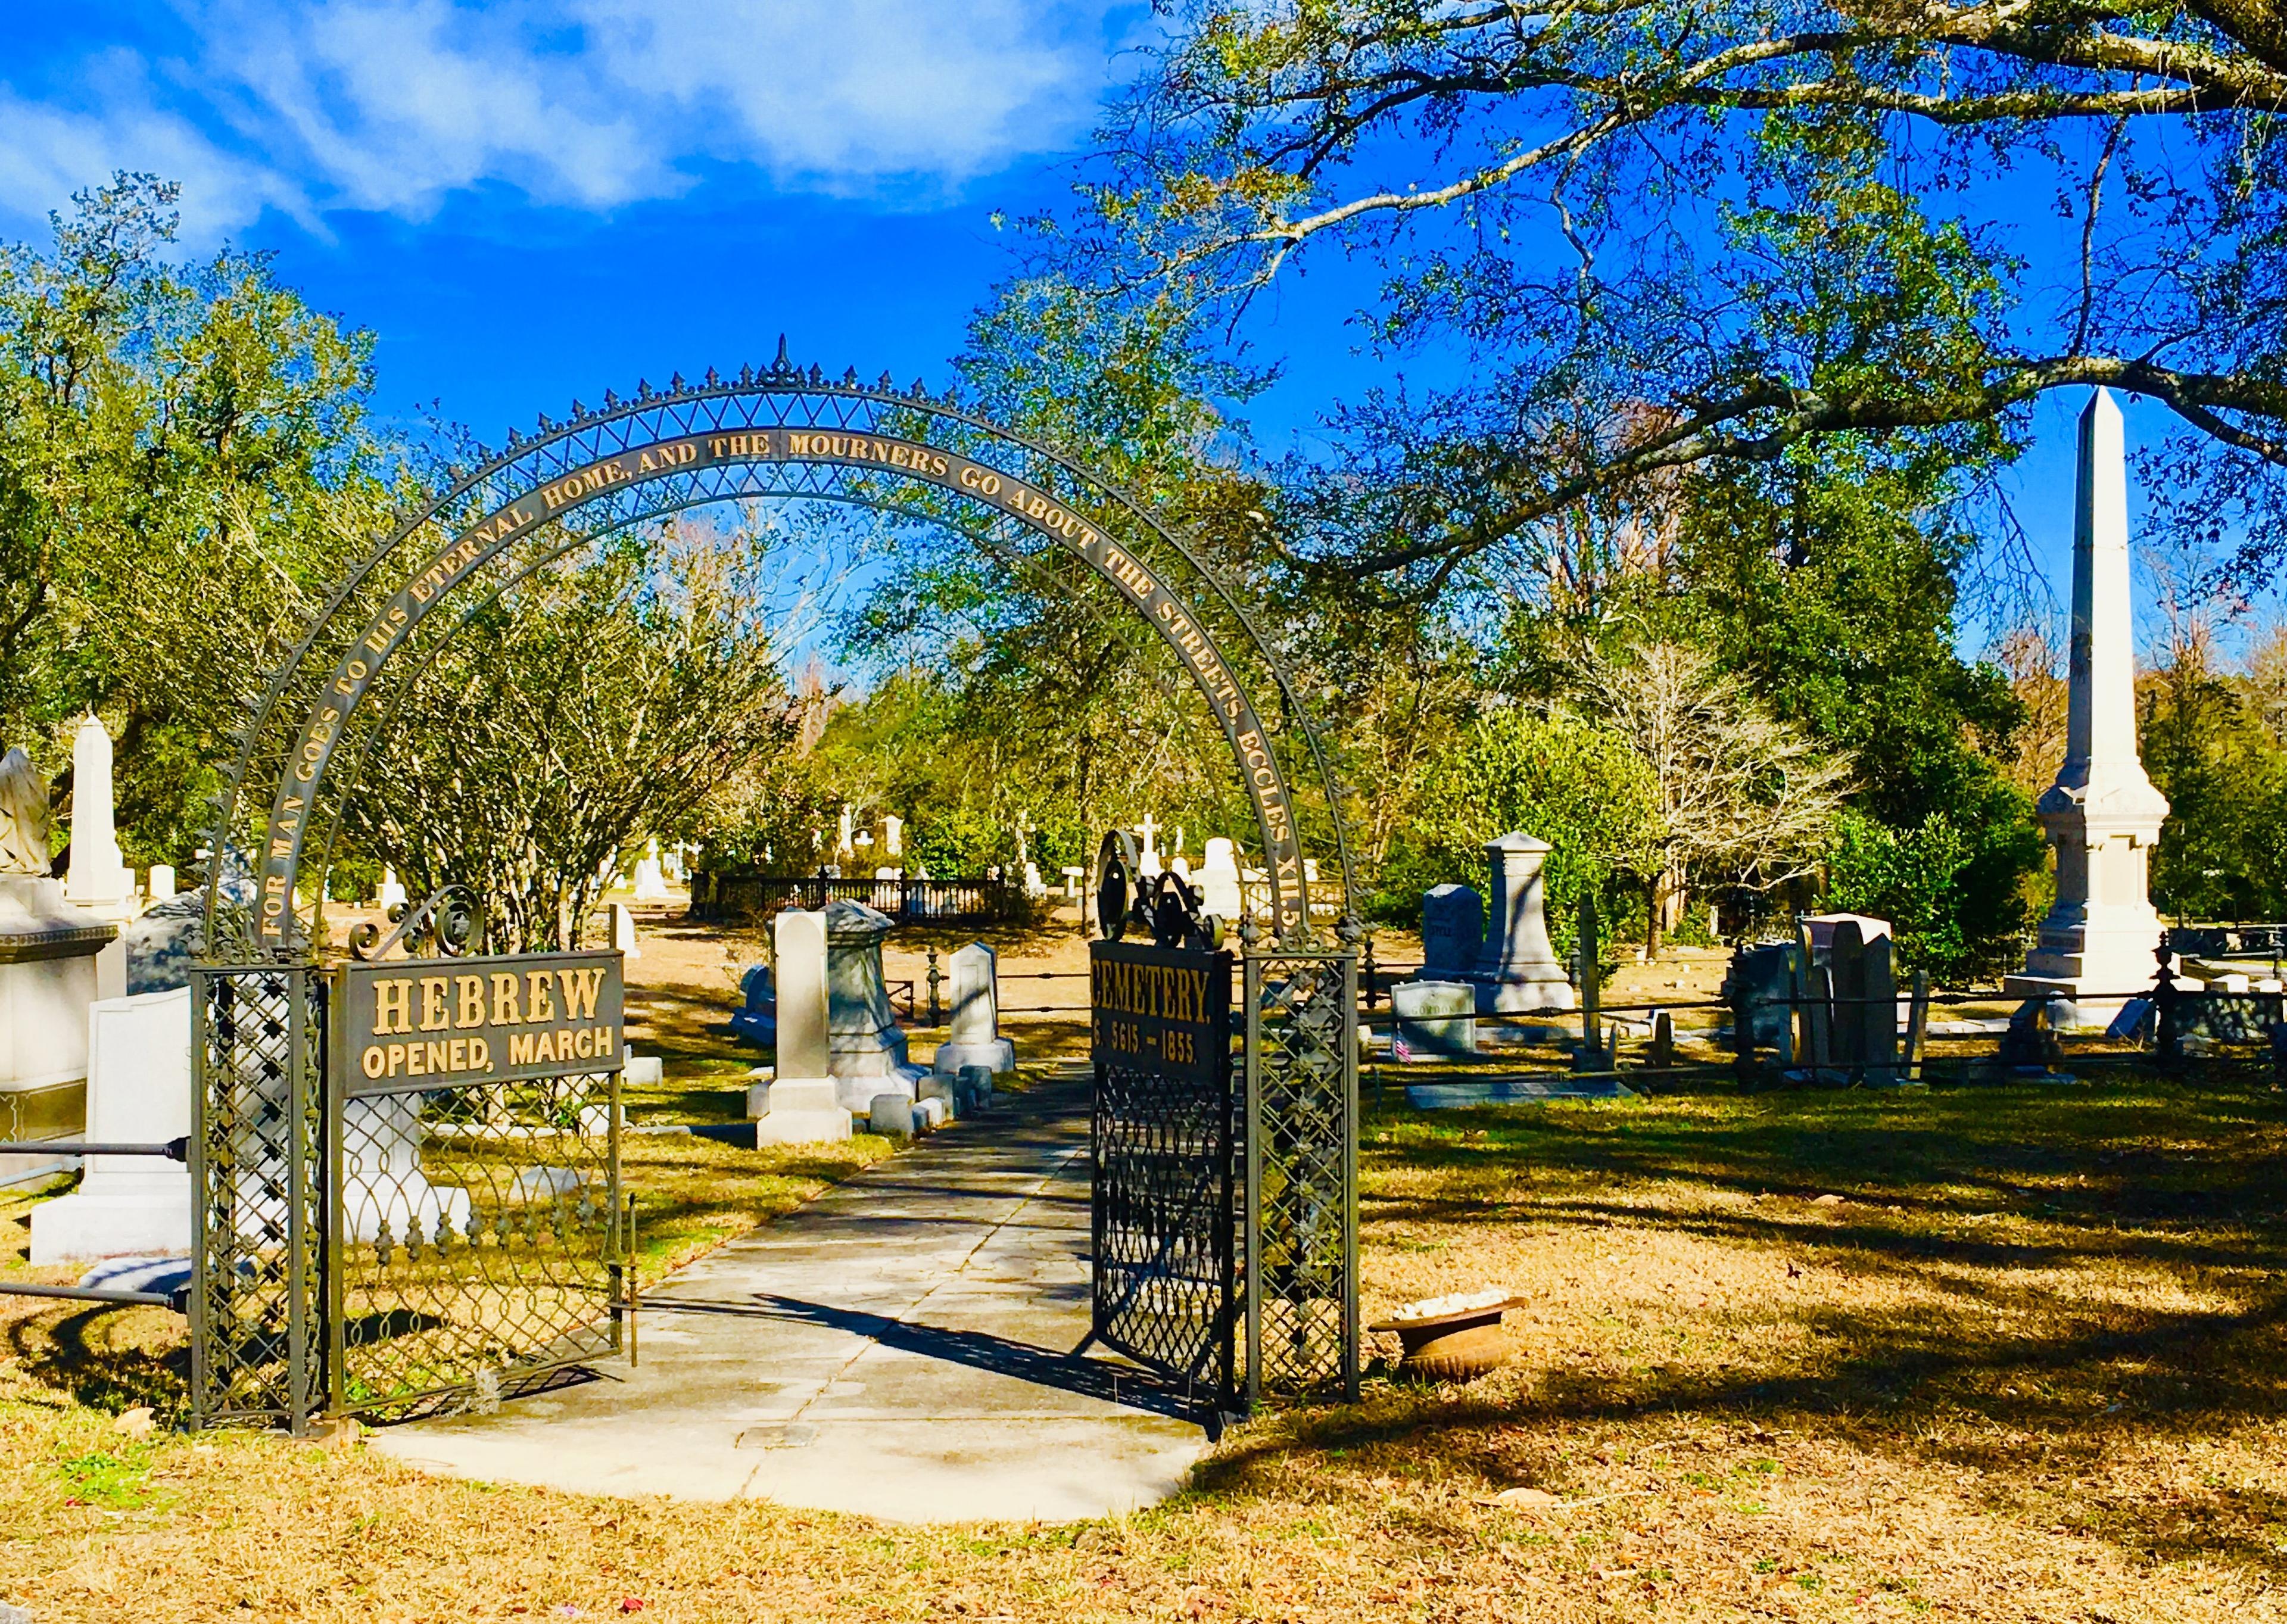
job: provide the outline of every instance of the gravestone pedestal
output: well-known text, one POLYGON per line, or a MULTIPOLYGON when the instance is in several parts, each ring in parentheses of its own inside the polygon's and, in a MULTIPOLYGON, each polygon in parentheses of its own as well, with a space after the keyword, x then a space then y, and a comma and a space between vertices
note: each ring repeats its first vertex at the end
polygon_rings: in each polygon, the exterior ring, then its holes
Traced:
MULTIPOLYGON (((36 875, 0 874, 0 1131, 17 1140, 81 1138, 85 1122, 89 1013, 98 994, 97 955, 114 943, 118 928, 68 904, 59 882, 36 875)), ((69 1156, 0 1156, 0 1185, 44 1177, 75 1165, 69 1156)))
MULTIPOLYGON (((186 986, 174 991, 96 1002, 88 1010, 88 1137, 103 1142, 164 1144, 192 1131, 190 992, 186 986)), ((192 1189, 187 1165, 154 1155, 89 1157, 77 1191, 36 1206, 31 1215, 30 1262, 36 1266, 135 1255, 186 1255, 191 1245, 192 1189)))
POLYGON ((1579 1002, 1566 970, 1555 957, 1544 915, 1543 869, 1551 844, 1522 832, 1512 832, 1487 844, 1490 916, 1477 966, 1465 977, 1476 989, 1479 1013, 1571 1010, 1579 1002))

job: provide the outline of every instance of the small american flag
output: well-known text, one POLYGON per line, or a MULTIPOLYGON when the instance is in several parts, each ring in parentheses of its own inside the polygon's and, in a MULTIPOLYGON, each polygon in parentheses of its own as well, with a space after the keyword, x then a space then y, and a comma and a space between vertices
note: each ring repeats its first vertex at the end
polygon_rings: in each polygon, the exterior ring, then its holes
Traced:
POLYGON ((1413 1058, 1413 1051, 1411 1046, 1403 1037, 1393 1037, 1391 1048, 1393 1058, 1400 1064, 1410 1063, 1413 1058))

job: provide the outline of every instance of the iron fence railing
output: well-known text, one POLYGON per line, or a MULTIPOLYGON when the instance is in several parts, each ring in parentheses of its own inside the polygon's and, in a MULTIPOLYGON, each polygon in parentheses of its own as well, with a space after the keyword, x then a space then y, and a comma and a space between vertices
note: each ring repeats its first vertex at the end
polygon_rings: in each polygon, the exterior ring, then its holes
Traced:
POLYGON ((861 903, 902 923, 988 923, 1017 922, 1026 917, 1031 905, 1021 884, 994 878, 838 877, 822 874, 794 875, 714 871, 695 874, 692 880, 690 916, 700 923, 720 923, 762 919, 788 907, 819 911, 836 899, 861 903))

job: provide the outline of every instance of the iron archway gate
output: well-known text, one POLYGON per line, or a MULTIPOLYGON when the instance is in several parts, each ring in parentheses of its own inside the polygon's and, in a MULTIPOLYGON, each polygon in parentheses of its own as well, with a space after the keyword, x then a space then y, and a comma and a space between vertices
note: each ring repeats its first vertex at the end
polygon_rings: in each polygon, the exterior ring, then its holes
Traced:
MULTIPOLYGON (((1356 939, 1351 872, 1337 789, 1307 709, 1270 643, 1188 542, 1135 497, 1050 447, 997 427, 944 399, 793 366, 782 344, 772 367, 617 399, 519 438, 403 520, 352 572, 273 677, 243 731, 212 836, 196 1026, 194 1416, 281 1418, 297 1427, 345 1399, 328 1375, 355 1319, 342 1290, 340 1056, 328 1047, 327 870, 390 693, 453 635, 452 610, 491 601, 548 562, 651 518, 727 499, 817 497, 943 524, 996 550, 1053 550, 1082 564, 1172 650, 1218 723, 1254 811, 1270 898, 1270 951, 1341 964, 1356 939), (1341 897, 1331 937, 1314 919, 1309 844, 1332 859, 1341 897), (253 893, 242 905, 225 893, 225 852, 253 852, 253 893), (1278 701, 1268 714, 1254 703, 1258 685, 1278 701), (1314 790, 1316 808, 1297 804, 1296 783, 1314 790)), ((1324 1213, 1354 1207, 1351 1182, 1294 1200, 1284 1192, 1354 1162, 1355 1111, 1354 1048, 1319 1042, 1318 1025, 1333 1001, 1292 1000, 1293 974, 1257 970, 1249 951, 1246 1097, 1308 1105, 1247 1140, 1247 1167, 1274 1173, 1247 1209, 1249 1320, 1249 1386, 1311 1384, 1356 1372, 1355 1247, 1324 1256, 1324 1213), (1299 1161, 1271 1144, 1297 1132, 1310 1144, 1299 1161)), ((480 1392, 503 1355, 537 1366, 547 1350, 490 1345, 483 1367, 448 1360, 419 1372, 430 1393, 480 1392)), ((600 1266, 619 1267, 616 1111, 605 1148, 612 1209, 601 1225, 600 1266)), ((356 1320, 381 1342, 427 1313, 410 1296, 356 1320)), ((376 1390, 366 1402, 384 1409, 405 1394, 376 1390)))

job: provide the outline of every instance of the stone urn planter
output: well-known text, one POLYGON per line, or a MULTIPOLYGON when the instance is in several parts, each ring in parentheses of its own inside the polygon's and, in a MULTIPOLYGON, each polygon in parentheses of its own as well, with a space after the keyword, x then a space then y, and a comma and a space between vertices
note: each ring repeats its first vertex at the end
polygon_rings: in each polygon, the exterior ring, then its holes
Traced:
POLYGON ((1434 1380, 1468 1381, 1487 1374, 1505 1361, 1506 1349, 1500 1333, 1500 1317, 1508 1309, 1523 1306, 1528 1300, 1500 1287, 1409 1303, 1392 1317, 1372 1325, 1370 1330, 1397 1335, 1402 1345, 1401 1373, 1434 1380))

